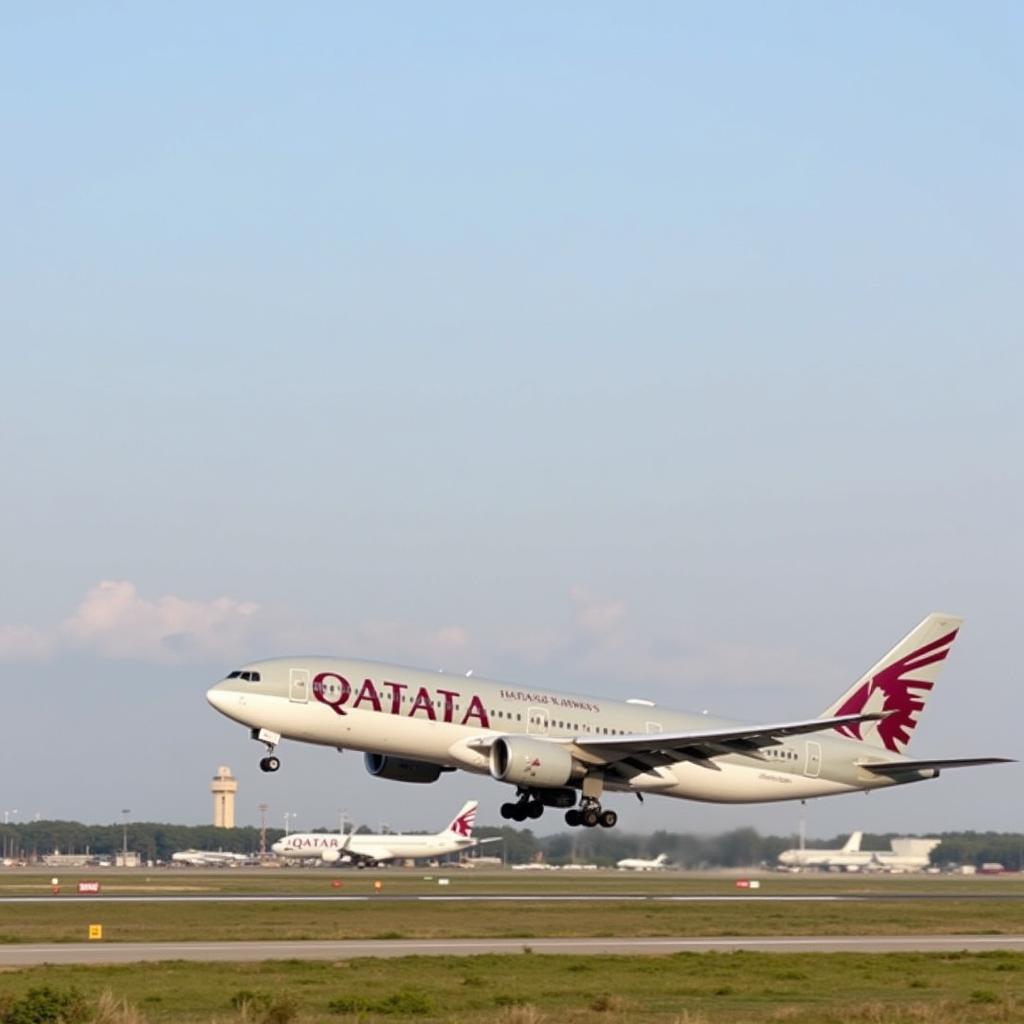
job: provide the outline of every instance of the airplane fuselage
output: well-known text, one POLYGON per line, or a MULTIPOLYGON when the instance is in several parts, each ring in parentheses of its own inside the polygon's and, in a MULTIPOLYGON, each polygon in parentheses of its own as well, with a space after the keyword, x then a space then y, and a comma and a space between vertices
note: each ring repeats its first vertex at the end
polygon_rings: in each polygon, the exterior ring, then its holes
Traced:
POLYGON ((414 835, 409 834, 381 835, 346 835, 319 833, 301 833, 288 836, 272 845, 277 856, 292 859, 308 859, 331 860, 334 856, 376 860, 434 858, 474 847, 478 842, 470 837, 434 834, 414 835))
MULTIPOLYGON (((210 690, 207 698, 221 712, 255 730, 269 730, 287 739, 435 764, 485 774, 491 772, 487 745, 499 736, 520 736, 557 741, 585 766, 593 751, 574 745, 575 738, 596 741, 608 737, 734 728, 744 723, 657 707, 647 702, 618 701, 516 686, 476 677, 453 676, 368 661, 317 657, 297 657, 254 662, 210 690)), ((811 798, 897 784, 892 778, 872 774, 856 764, 865 757, 864 745, 830 731, 791 737, 752 753, 724 753, 709 764, 682 760, 619 780, 607 778, 606 789, 660 794, 691 800, 726 803, 764 802, 811 798)), ((901 776, 900 782, 929 778, 938 773, 928 769, 901 776)), ((900 759, 884 752, 886 761, 900 759)))

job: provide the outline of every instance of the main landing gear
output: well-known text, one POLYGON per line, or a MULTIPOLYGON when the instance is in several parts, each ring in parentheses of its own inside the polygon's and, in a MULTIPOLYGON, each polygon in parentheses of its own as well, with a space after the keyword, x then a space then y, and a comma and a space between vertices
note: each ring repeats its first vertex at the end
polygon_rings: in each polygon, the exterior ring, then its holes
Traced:
POLYGON ((270 730, 252 728, 251 733, 251 738, 265 745, 267 749, 267 755, 259 761, 259 766, 262 771, 270 773, 278 771, 281 765, 280 759, 272 754, 280 739, 280 735, 270 730))
POLYGON ((582 801, 580 807, 568 810, 565 815, 565 822, 572 827, 581 826, 591 828, 599 825, 605 828, 613 828, 617 823, 617 814, 611 810, 602 810, 600 803, 595 799, 585 797, 582 801))
POLYGON ((517 791, 517 801, 501 804, 500 811, 502 818, 520 822, 539 819, 547 806, 566 808, 565 820, 568 825, 573 826, 613 828, 617 823, 617 814, 610 810, 603 810, 597 797, 593 795, 583 795, 578 808, 572 806, 576 798, 574 791, 569 788, 556 790, 521 788, 517 791))
POLYGON ((500 814, 505 819, 510 819, 518 822, 522 822, 528 819, 535 820, 540 818, 544 811, 544 804, 541 799, 533 794, 528 790, 520 790, 517 801, 503 803, 500 808, 500 814))

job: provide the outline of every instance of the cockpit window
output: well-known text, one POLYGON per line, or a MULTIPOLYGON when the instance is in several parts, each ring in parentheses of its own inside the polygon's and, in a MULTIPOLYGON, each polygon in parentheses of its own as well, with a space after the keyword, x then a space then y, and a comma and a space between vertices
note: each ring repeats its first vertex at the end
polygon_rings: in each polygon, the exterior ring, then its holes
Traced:
POLYGON ((241 671, 236 670, 230 673, 226 678, 231 679, 238 678, 242 675, 241 671))
POLYGON ((227 677, 229 679, 240 679, 244 681, 257 682, 261 682, 261 676, 259 672, 255 671, 245 671, 237 670, 230 673, 227 677))

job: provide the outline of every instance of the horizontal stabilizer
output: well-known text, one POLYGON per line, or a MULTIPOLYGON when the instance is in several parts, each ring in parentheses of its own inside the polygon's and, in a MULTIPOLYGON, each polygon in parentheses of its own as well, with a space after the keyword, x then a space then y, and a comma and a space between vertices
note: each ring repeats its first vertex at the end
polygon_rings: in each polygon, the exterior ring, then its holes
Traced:
POLYGON ((878 775, 894 776, 912 772, 1003 763, 1012 763, 1015 759, 999 757, 983 757, 981 758, 930 759, 896 761, 890 762, 871 762, 861 761, 857 762, 859 767, 878 775))

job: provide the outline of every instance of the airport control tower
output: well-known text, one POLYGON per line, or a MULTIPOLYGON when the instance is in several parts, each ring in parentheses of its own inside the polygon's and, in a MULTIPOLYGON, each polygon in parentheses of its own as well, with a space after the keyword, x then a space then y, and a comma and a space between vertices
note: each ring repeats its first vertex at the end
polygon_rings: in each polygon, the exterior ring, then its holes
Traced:
POLYGON ((235 827, 235 797, 238 787, 237 780, 231 775, 231 769, 227 766, 222 765, 217 768, 216 773, 210 785, 210 789, 213 795, 214 811, 214 818, 213 823, 215 827, 231 828, 235 827))

